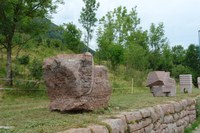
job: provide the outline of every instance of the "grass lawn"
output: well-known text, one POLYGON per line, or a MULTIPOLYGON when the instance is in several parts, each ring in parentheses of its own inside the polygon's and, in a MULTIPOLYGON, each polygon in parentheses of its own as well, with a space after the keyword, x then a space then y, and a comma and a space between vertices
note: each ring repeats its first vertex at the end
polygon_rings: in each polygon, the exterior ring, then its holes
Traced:
POLYGON ((194 88, 192 94, 180 94, 179 91, 176 97, 153 97, 149 92, 148 88, 136 88, 133 94, 128 94, 115 90, 110 100, 108 109, 100 109, 92 112, 74 113, 68 113, 62 114, 58 112, 53 112, 49 111, 48 106, 49 101, 45 93, 43 94, 39 93, 28 95, 30 96, 24 95, 18 95, 6 92, 8 93, 0 91, 0 126, 13 126, 16 128, 10 129, 0 129, 0 133, 7 133, 11 132, 18 133, 53 133, 66 130, 66 129, 74 127, 85 127, 90 124, 103 124, 99 121, 105 117, 111 117, 116 113, 122 111, 126 111, 131 109, 135 109, 147 107, 161 103, 165 103, 168 101, 176 101, 190 97, 195 97, 200 94, 200 90, 194 88))

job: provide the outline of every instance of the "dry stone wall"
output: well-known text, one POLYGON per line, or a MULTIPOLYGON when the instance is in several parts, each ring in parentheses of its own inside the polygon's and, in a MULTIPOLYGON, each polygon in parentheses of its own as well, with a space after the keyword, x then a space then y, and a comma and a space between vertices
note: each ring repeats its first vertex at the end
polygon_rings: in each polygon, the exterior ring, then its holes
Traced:
POLYGON ((184 129, 188 126, 193 122, 195 121, 196 117, 195 100, 193 99, 186 99, 188 100, 183 100, 179 102, 171 102, 167 104, 163 104, 152 107, 142 109, 134 111, 128 112, 124 112, 118 115, 111 119, 107 119, 102 121, 107 126, 93 125, 86 128, 70 129, 66 131, 62 132, 65 133, 78 133, 76 132, 83 133, 110 133, 108 132, 115 133, 126 133, 124 132, 133 133, 184 133, 184 129))

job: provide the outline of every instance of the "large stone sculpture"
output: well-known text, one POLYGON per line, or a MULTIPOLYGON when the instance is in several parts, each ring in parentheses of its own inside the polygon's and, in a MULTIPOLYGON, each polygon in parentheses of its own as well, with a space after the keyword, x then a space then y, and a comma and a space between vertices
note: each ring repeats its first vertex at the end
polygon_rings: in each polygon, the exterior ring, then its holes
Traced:
POLYGON ((181 92, 186 93, 192 93, 192 85, 193 87, 192 79, 192 75, 190 74, 186 74, 182 75, 179 75, 180 83, 180 88, 181 92))
POLYGON ((84 54, 75 54, 67 55, 65 54, 46 59, 43 66, 44 72, 44 77, 45 83, 48 89, 48 95, 50 99, 50 104, 49 106, 50 110, 66 111, 73 110, 93 110, 102 107, 107 107, 108 103, 111 93, 111 88, 108 81, 107 70, 104 66, 94 66, 93 61, 93 57, 89 52, 84 54))
POLYGON ((152 91, 153 96, 176 96, 176 84, 174 79, 170 78, 170 72, 160 71, 153 71, 148 74, 147 81, 147 87, 150 87, 151 93, 152 91))

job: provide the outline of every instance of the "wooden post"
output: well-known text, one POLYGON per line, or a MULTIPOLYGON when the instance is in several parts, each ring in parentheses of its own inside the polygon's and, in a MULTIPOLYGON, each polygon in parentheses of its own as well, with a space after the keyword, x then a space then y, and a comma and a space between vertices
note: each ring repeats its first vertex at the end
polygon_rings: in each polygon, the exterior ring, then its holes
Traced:
POLYGON ((132 83, 131 90, 131 94, 133 94, 133 77, 132 79, 132 83))

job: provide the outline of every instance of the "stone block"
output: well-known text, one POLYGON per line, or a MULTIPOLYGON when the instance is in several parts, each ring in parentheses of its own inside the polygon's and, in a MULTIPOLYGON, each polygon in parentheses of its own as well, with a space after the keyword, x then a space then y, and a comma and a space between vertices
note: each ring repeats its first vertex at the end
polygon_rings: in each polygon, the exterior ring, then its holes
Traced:
POLYGON ((187 99, 187 102, 188 106, 195 105, 195 99, 187 99))
POLYGON ((184 120, 180 119, 176 122, 176 124, 178 127, 183 125, 184 124, 184 120))
POLYGON ((176 113, 173 115, 174 121, 175 121, 179 120, 180 116, 176 113))
POLYGON ((77 54, 65 55, 65 54, 46 59, 43 66, 44 72, 44 80, 47 87, 48 95, 50 99, 50 104, 49 106, 50 110, 66 111, 73 110, 93 110, 99 108, 108 106, 108 101, 111 95, 111 88, 108 81, 107 69, 103 66, 94 66, 93 61, 93 57, 89 52, 84 54, 77 54))
POLYGON ((193 123, 196 119, 196 115, 189 115, 189 123, 193 123))
POLYGON ((184 133, 184 126, 179 126, 181 127, 177 127, 177 133, 184 133))
POLYGON ((92 133, 90 129, 88 128, 74 128, 61 132, 57 132, 60 133, 92 133))
POLYGON ((156 131, 160 130, 161 128, 161 123, 158 121, 154 123, 154 125, 153 129, 156 131))
POLYGON ((155 113, 161 122, 163 121, 164 117, 164 113, 160 105, 158 105, 154 107, 155 113))
POLYGON ((188 111, 192 111, 196 110, 196 109, 195 105, 191 105, 188 110, 188 111))
POLYGON ((127 112, 121 113, 125 115, 128 125, 130 123, 134 123, 141 120, 142 118, 142 113, 141 115, 140 111, 136 111, 132 112, 127 112))
POLYGON ((172 114, 175 113, 174 107, 173 104, 164 104, 160 105, 163 111, 164 115, 172 114))
POLYGON ((119 119, 108 119, 103 121, 101 121, 107 124, 111 129, 111 133, 125 133, 126 129, 126 125, 124 124, 123 120, 119 119))
POLYGON ((149 110, 147 109, 140 109, 142 110, 138 110, 140 111, 143 118, 146 118, 151 116, 151 114, 149 110))
POLYGON ((144 128, 151 124, 151 122, 152 122, 150 118, 145 118, 147 119, 141 120, 141 121, 129 124, 128 125, 130 132, 135 132, 136 131, 144 128))
POLYGON ((145 127, 144 130, 145 128, 145 133, 150 133, 153 129, 154 125, 153 127, 153 124, 149 124, 151 125, 145 127))
POLYGON ((189 93, 192 93, 192 85, 193 87, 192 79, 192 75, 190 74, 187 74, 183 75, 179 75, 180 87, 180 89, 182 93, 187 93, 185 92, 189 93))
POLYGON ((174 79, 170 78, 170 74, 169 72, 161 71, 153 71, 148 74, 147 81, 147 87, 150 87, 151 93, 152 91, 153 96, 176 96, 176 84, 174 79))
POLYGON ((97 125, 93 125, 88 127, 91 131, 93 133, 109 133, 109 130, 104 126, 97 125))
POLYGON ((167 124, 174 122, 173 116, 172 115, 168 115, 164 117, 164 123, 167 124))
POLYGON ((149 107, 148 110, 149 110, 151 114, 151 118, 153 123, 157 121, 160 117, 156 114, 155 108, 151 107, 149 107))
POLYGON ((180 103, 176 102, 172 102, 172 103, 174 107, 175 112, 178 113, 182 110, 183 110, 183 107, 180 103))

